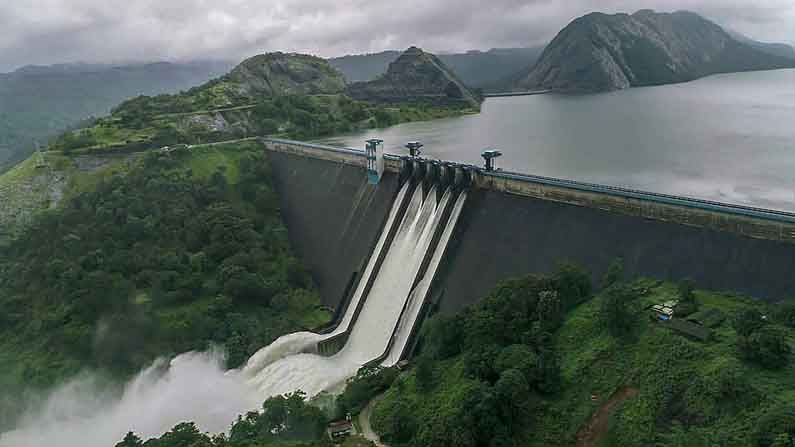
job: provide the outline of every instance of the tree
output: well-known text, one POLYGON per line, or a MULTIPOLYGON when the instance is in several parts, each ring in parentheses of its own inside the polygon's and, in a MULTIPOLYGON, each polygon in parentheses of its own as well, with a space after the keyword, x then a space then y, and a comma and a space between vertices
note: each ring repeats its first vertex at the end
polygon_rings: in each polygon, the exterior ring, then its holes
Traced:
POLYGON ((695 289, 695 284, 693 280, 689 279, 685 279, 679 283, 678 287, 679 303, 676 309, 677 316, 688 316, 698 311, 698 303, 696 300, 694 291, 695 289))
POLYGON ((616 258, 609 266, 607 271, 604 276, 602 280, 602 288, 606 289, 623 280, 624 272, 624 262, 622 258, 616 258))
POLYGON ((128 432, 127 434, 121 442, 117 443, 115 447, 139 447, 143 446, 142 440, 132 432, 128 432))
POLYGON ((786 326, 791 328, 795 328, 795 303, 787 303, 783 304, 777 309, 776 316, 777 321, 786 326))
POLYGON ((537 307, 538 316, 538 320, 543 331, 551 332, 555 330, 561 325, 563 317, 561 302, 559 295, 557 291, 541 291, 539 295, 537 307))
POLYGON ((417 388, 422 392, 428 392, 434 387, 434 368, 432 359, 425 356, 422 356, 417 359, 417 365, 415 375, 417 388))
POLYGON ((694 295, 695 287, 695 282, 691 279, 688 278, 681 281, 678 285, 678 291, 680 302, 695 302, 695 293, 694 295))
POLYGON ((793 440, 788 433, 781 433, 776 436, 771 445, 771 447, 792 447, 794 443, 793 440))
POLYGON ((577 265, 569 263, 562 263, 557 266, 556 271, 552 277, 552 281, 559 294, 563 312, 567 312, 586 300, 591 296, 592 290, 591 276, 588 272, 577 265))
MULTIPOLYGON (((783 434, 789 437, 790 441, 795 440, 795 410, 795 406, 791 405, 781 406, 770 411, 761 417, 756 425, 756 445, 762 447, 771 447, 787 438, 783 434)), ((783 444, 788 447, 792 444, 783 444)))
POLYGON ((417 428, 417 422, 415 418, 413 410, 409 404, 405 399, 397 399, 389 417, 389 441, 402 444, 407 443, 412 439, 417 428))
POLYGON ((423 327, 424 334, 422 338, 426 345, 423 351, 426 351, 428 355, 438 360, 448 359, 461 353, 463 336, 461 328, 461 321, 455 317, 449 317, 441 315, 436 315, 429 320, 423 327))
POLYGON ((771 369, 780 369, 786 366, 789 362, 789 357, 791 353, 791 349, 784 334, 775 328, 771 327, 765 327, 756 331, 746 337, 741 337, 738 341, 738 346, 741 356, 745 359, 757 363, 766 368, 771 369))
POLYGON ((510 369, 514 369, 522 372, 528 384, 532 387, 536 386, 541 379, 541 372, 539 368, 540 358, 530 346, 518 344, 503 348, 495 362, 495 368, 501 374, 510 369))
POLYGON ((628 305, 632 297, 632 293, 630 289, 623 285, 615 285, 603 292, 602 304, 600 313, 602 321, 605 326, 612 335, 616 337, 622 337, 626 335, 631 331, 633 323, 633 315, 628 305))
POLYGON ((736 315, 732 323, 733 326, 738 335, 742 337, 748 337, 753 333, 762 327, 765 323, 763 316, 757 309, 745 309, 736 315))
POLYGON ((519 425, 526 415, 531 393, 530 387, 525 378, 524 374, 520 371, 516 369, 508 369, 501 374, 494 386, 497 403, 502 419, 512 432, 517 431, 519 425))

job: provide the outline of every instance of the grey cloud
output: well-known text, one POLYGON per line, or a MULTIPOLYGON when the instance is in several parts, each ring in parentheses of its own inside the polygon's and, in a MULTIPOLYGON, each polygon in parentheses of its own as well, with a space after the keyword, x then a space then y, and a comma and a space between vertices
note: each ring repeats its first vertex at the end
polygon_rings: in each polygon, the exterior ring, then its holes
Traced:
POLYGON ((252 54, 278 50, 307 52, 325 56, 403 48, 415 44, 434 51, 445 51, 542 44, 553 38, 557 31, 574 18, 591 11, 630 12, 643 8, 662 10, 691 9, 754 38, 776 41, 795 42, 795 4, 790 0, 422 0, 377 1, 367 0, 128 0, 110 2, 103 0, 27 0, 4 2, 0 7, 0 72, 25 64, 42 64, 75 61, 99 62, 137 60, 207 58, 239 59, 252 54))

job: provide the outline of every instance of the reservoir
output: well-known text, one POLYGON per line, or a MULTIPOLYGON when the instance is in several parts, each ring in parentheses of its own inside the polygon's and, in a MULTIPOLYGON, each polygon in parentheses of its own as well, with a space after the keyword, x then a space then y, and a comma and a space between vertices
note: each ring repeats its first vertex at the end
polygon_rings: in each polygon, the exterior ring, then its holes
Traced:
POLYGON ((582 181, 795 212, 795 69, 714 76, 688 83, 581 96, 548 95, 490 98, 485 101, 480 114, 425 122, 418 122, 348 134, 329 139, 325 143, 363 148, 365 139, 382 138, 389 153, 402 154, 408 152, 402 147, 407 141, 418 140, 425 144, 423 156, 481 165, 480 153, 486 148, 498 149, 504 153, 497 166, 510 171, 582 181))

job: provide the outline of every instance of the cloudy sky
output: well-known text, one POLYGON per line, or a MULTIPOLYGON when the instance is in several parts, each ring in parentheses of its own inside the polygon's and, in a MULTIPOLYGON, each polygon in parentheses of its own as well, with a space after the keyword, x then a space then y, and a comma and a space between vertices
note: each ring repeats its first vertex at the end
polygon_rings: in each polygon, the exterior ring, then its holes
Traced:
POLYGON ((95 62, 114 62, 134 60, 178 60, 196 58, 240 59, 245 56, 275 50, 306 52, 325 56, 403 48, 415 44, 434 51, 452 51, 498 47, 543 45, 572 19, 590 11, 631 12, 645 7, 665 11, 689 9, 757 39, 795 43, 795 0, 378 0, 4 0, 0 4, 0 71, 7 71, 26 64, 45 64, 78 61, 95 62))

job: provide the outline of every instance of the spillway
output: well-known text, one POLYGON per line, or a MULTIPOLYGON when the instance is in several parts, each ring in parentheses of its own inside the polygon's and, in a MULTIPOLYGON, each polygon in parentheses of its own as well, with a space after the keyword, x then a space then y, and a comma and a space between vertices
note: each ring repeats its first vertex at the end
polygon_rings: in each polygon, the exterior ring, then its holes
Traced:
MULTIPOLYGON (((467 198, 467 192, 461 192, 454 205, 446 225, 431 258, 425 274, 411 293, 402 316, 394 333, 391 347, 387 356, 381 363, 385 366, 395 366, 404 355, 418 318, 421 312, 432 283, 446 250, 467 198)), ((448 190, 442 200, 443 202, 450 199, 451 190, 448 190)))
POLYGON ((299 333, 284 336, 251 357, 241 372, 249 384, 255 387, 265 397, 301 390, 311 397, 323 391, 335 392, 341 390, 347 379, 355 374, 361 366, 375 360, 391 366, 398 361, 405 349, 431 284, 466 198, 466 193, 458 193, 453 189, 418 179, 406 181, 395 198, 383 229, 337 328, 329 334, 299 333), (335 355, 323 356, 317 353, 319 344, 340 337, 346 342, 335 355))

